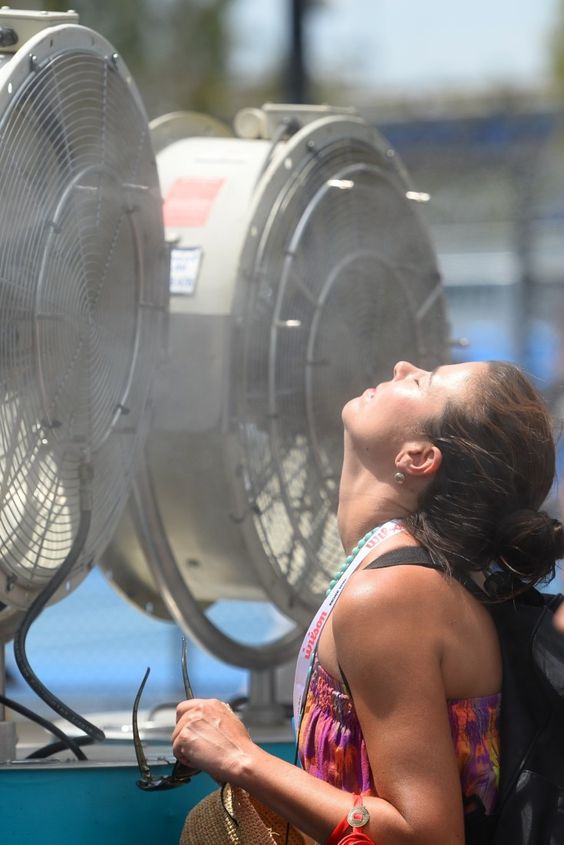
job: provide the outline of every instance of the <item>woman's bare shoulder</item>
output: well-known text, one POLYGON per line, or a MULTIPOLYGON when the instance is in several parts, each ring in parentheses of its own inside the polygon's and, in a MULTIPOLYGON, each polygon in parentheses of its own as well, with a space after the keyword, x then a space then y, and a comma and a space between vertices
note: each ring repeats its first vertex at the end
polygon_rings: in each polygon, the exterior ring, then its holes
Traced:
POLYGON ((447 697, 471 697, 499 691, 501 683, 501 664, 496 632, 488 612, 470 593, 449 575, 426 567, 406 564, 387 568, 362 570, 352 577, 335 608, 332 629, 338 659, 348 662, 355 653, 362 659, 365 671, 382 671, 386 664, 417 668, 426 663, 428 671, 439 666, 447 697))
POLYGON ((412 649, 415 641, 420 651, 426 646, 430 653, 434 653, 442 640, 443 622, 450 601, 443 574, 436 571, 415 565, 404 565, 374 570, 361 570, 351 578, 334 609, 332 627, 337 651, 366 650, 368 659, 376 663, 382 659, 398 659, 401 649, 412 649))
POLYGON ((419 565, 406 563, 400 566, 391 566, 380 569, 361 569, 350 580, 335 607, 335 618, 346 617, 350 614, 381 613, 386 615, 413 611, 417 616, 425 609, 426 614, 433 607, 435 613, 439 606, 459 597, 459 593, 453 596, 451 580, 440 571, 419 565))

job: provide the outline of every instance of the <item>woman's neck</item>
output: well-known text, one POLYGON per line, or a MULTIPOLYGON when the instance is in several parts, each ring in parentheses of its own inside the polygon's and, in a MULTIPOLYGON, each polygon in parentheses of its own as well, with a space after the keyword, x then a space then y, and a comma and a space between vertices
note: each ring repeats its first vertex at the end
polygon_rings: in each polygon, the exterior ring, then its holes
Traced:
POLYGON ((376 526, 389 520, 406 516, 410 512, 401 502, 394 489, 389 485, 382 484, 372 478, 372 484, 341 484, 337 519, 339 530, 344 549, 348 555, 351 550, 365 534, 376 526))
POLYGON ((394 462, 382 461, 380 466, 375 459, 365 461, 357 454, 345 432, 344 456, 339 489, 338 526, 343 546, 347 554, 367 532, 376 526, 394 518, 404 518, 417 508, 417 494, 407 479, 405 485, 399 485, 394 479, 394 462))

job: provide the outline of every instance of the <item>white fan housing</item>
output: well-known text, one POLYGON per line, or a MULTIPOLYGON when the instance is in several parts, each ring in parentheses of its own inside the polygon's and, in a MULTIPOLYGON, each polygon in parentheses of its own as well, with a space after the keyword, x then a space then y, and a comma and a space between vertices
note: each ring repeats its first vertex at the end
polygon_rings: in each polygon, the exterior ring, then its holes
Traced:
POLYGON ((157 160, 164 201, 165 231, 171 250, 170 355, 156 382, 154 422, 130 515, 122 522, 104 558, 104 565, 134 602, 191 628, 193 597, 202 605, 223 598, 268 599, 300 626, 308 621, 343 555, 334 518, 343 434, 339 414, 344 403, 370 385, 390 377, 393 362, 404 357, 429 366, 446 358, 447 341, 443 294, 435 257, 417 207, 426 197, 412 190, 390 146, 354 112, 323 107, 267 106, 241 113, 235 123, 239 138, 186 133, 186 124, 175 133, 175 115, 167 134, 165 118, 157 128, 157 160))

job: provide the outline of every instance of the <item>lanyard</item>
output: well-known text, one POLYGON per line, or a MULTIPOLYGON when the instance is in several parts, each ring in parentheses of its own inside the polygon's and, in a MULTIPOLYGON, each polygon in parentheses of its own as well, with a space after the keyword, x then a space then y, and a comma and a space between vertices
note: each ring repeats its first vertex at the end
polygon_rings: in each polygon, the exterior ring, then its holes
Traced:
POLYGON ((375 530, 370 538, 357 553, 324 601, 314 617, 307 631, 298 655, 294 683, 293 701, 294 719, 296 735, 299 735, 299 729, 305 703, 305 698, 314 657, 316 644, 320 634, 339 596, 349 580, 369 552, 391 537, 406 531, 403 525, 399 520, 395 519, 385 523, 375 530))

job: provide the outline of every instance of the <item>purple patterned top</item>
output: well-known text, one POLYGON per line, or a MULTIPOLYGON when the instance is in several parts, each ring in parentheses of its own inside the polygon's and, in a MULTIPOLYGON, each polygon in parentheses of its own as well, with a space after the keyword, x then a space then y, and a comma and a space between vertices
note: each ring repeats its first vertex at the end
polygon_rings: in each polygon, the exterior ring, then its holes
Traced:
MULTIPOLYGON (((316 654, 301 724, 298 744, 300 761, 304 769, 315 776, 347 792, 368 795, 376 795, 364 739, 352 701, 344 685, 332 677, 320 664, 316 654)), ((500 694, 468 699, 455 699, 447 701, 450 726, 459 769, 465 812, 469 812, 481 803, 489 815, 495 808, 499 785, 499 717, 501 698, 500 694)))

